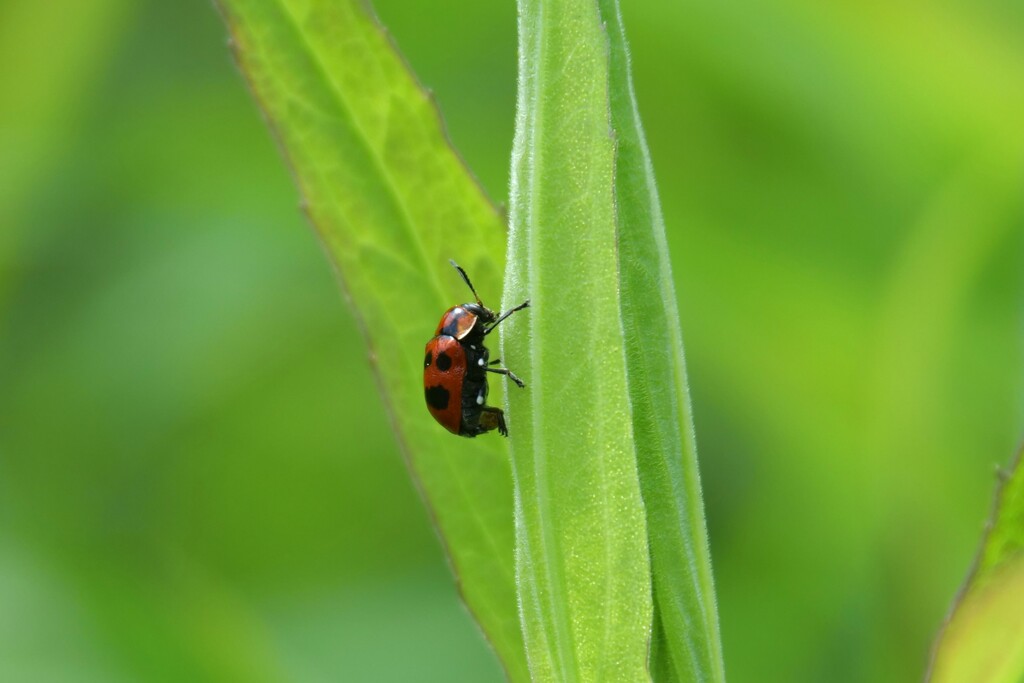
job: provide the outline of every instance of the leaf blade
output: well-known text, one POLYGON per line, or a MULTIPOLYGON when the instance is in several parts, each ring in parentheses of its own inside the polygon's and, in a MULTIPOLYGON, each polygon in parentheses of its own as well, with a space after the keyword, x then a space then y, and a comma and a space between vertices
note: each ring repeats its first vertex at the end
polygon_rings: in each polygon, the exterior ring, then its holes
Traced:
POLYGON ((651 613, 645 522, 637 477, 619 317, 613 182, 614 143, 609 133, 607 45, 595 2, 546 3, 524 0, 520 4, 520 85, 513 156, 510 241, 503 308, 531 298, 530 313, 511 320, 502 333, 502 355, 514 370, 516 362, 527 364, 527 391, 510 390, 508 399, 516 502, 517 574, 527 652, 534 680, 641 680, 647 678, 646 659, 651 613))
POLYGON ((656 629, 662 630, 652 647, 652 660, 668 656, 672 663, 652 663, 652 672, 664 667, 673 674, 655 675, 655 680, 725 681, 725 677, 701 489, 683 345, 663 215, 632 82, 630 57, 618 0, 598 0, 609 35, 611 120, 617 137, 615 187, 622 296, 621 309, 626 341, 626 356, 640 479, 646 508, 651 557, 656 629))
POLYGON ((423 405, 422 350, 442 311, 468 294, 446 261, 454 256, 468 269, 483 296, 496 296, 500 284, 503 220, 449 146, 435 108, 363 3, 289 0, 220 0, 219 6, 235 43, 236 57, 289 162, 309 216, 352 304, 371 349, 371 359, 407 461, 434 519, 466 603, 500 657, 512 681, 528 679, 518 621, 513 571, 511 478, 506 445, 499 439, 456 440, 433 421, 423 405), (458 251, 453 254, 452 233, 460 236, 458 251))

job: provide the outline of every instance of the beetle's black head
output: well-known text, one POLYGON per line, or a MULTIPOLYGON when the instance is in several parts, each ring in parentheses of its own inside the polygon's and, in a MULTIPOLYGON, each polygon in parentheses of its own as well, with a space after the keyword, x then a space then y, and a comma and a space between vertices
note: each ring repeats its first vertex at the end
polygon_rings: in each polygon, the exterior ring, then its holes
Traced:
POLYGON ((496 313, 479 303, 465 303, 460 306, 467 311, 477 316, 480 322, 485 323, 491 323, 497 318, 496 313))

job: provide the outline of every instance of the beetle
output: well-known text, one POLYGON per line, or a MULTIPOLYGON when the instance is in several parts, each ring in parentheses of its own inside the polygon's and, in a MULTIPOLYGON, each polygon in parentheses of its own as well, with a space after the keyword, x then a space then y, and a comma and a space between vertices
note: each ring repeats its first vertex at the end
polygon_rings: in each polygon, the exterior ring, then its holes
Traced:
POLYGON ((424 390, 427 407, 432 416, 451 433, 466 437, 473 437, 497 429, 501 435, 508 436, 503 410, 486 404, 488 392, 487 373, 504 374, 519 387, 524 389, 525 383, 507 368, 499 367, 500 358, 490 362, 488 350, 484 344, 487 335, 512 314, 529 306, 529 300, 499 315, 484 305, 466 273, 453 259, 450 264, 456 269, 475 297, 476 301, 451 307, 443 315, 435 331, 435 335, 426 345, 424 363, 424 390))

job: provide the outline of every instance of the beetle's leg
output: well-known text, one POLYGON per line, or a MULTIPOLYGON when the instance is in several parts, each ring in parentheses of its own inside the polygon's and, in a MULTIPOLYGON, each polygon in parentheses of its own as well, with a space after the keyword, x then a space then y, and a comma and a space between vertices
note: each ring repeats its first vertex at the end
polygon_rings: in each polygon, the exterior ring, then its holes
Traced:
POLYGON ((527 300, 521 304, 499 315, 499 316, 483 333, 485 336, 495 329, 501 321, 507 318, 515 312, 523 309, 529 307, 531 301, 527 300))
POLYGON ((525 383, 507 368, 495 368, 487 367, 484 369, 488 372, 505 375, 518 386, 521 388, 525 388, 525 383))
POLYGON ((502 436, 508 436, 508 432, 503 413, 501 409, 489 406, 483 406, 479 424, 481 434, 496 428, 502 436))

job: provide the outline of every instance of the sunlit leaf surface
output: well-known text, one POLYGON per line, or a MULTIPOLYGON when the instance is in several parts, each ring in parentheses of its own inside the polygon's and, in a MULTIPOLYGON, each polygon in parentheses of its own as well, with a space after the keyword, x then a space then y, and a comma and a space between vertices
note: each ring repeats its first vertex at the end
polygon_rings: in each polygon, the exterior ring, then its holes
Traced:
POLYGON ((511 234, 504 307, 529 297, 533 308, 511 320, 503 335, 503 357, 530 385, 526 391, 509 390, 516 503, 517 570, 525 640, 532 674, 538 681, 645 680, 652 611, 646 527, 637 472, 620 309, 614 181, 615 149, 608 106, 608 44, 595 3, 587 0, 553 3, 526 0, 520 3, 520 85, 512 169, 511 234))

